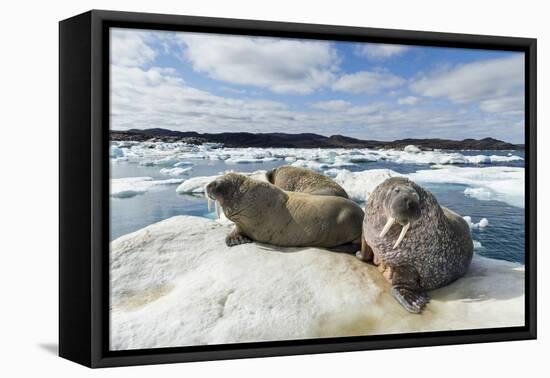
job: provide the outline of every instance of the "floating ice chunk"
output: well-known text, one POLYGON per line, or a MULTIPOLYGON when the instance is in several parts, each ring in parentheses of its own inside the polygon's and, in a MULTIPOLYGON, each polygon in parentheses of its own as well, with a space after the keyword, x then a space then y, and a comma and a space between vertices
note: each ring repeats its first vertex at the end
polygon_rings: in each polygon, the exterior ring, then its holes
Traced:
POLYGON ((484 188, 485 190, 494 194, 492 199, 505 202, 512 206, 524 208, 524 183, 525 177, 524 168, 516 167, 447 167, 447 168, 423 170, 418 171, 408 175, 409 178, 419 183, 461 184, 475 188, 484 188))
POLYGON ((111 307, 110 314, 110 350, 121 350, 196 345, 202 345, 399 333, 523 326, 525 317, 524 267, 519 264, 482 257, 476 254, 466 275, 446 287, 428 292, 432 299, 424 315, 409 314, 395 302, 377 268, 346 254, 338 254, 317 248, 283 248, 252 243, 231 247, 226 247, 224 239, 233 226, 200 217, 176 216, 116 239, 110 244, 109 269, 111 307))
POLYGON ((243 156, 241 157, 232 157, 226 160, 225 159, 225 163, 230 164, 239 164, 258 163, 263 163, 264 160, 261 158, 255 158, 251 156, 243 156))
POLYGON ((116 198, 129 198, 143 194, 155 186, 172 185, 181 183, 184 180, 180 179, 154 180, 151 177, 129 177, 125 178, 121 178, 111 179, 110 196, 116 198))
POLYGON ((484 248, 481 242, 477 241, 478 240, 473 240, 473 244, 474 250, 479 250, 484 248))
POLYGON ((486 227, 489 225, 489 221, 485 218, 483 218, 477 223, 475 223, 473 222, 471 217, 469 216, 464 216, 463 218, 471 229, 481 229, 486 227))
POLYGON ((394 171, 387 169, 374 169, 360 172, 351 172, 347 170, 341 170, 333 179, 345 189, 351 199, 358 202, 363 202, 367 200, 369 195, 377 186, 388 178, 402 175, 394 171))
POLYGON ((185 168, 177 167, 175 168, 162 168, 160 171, 161 174, 173 176, 180 176, 184 175, 189 174, 192 169, 192 167, 185 168))
POLYGON ((495 195, 489 189, 480 187, 481 188, 467 188, 464 190, 464 194, 469 197, 475 198, 481 200, 490 200, 495 195))
POLYGON ((117 146, 113 145, 111 145, 110 148, 110 157, 113 158, 120 158, 124 156, 124 153, 122 149, 117 146))
POLYGON ((286 162, 290 162, 291 163, 296 161, 297 159, 296 157, 292 156, 287 156, 289 157, 285 157, 284 159, 286 162))
POLYGON ((404 148, 404 150, 405 152, 410 153, 418 153, 422 152, 421 149, 414 145, 409 145, 404 148))

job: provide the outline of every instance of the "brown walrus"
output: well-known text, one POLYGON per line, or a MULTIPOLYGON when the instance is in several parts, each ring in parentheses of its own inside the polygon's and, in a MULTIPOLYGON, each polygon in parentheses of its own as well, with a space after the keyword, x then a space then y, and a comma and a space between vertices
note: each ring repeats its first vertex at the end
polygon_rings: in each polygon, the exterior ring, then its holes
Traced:
POLYGON ((345 190, 338 184, 330 178, 324 175, 318 173, 310 169, 288 166, 283 166, 269 170, 266 174, 267 181, 282 189, 287 191, 300 192, 318 195, 326 195, 339 196, 345 198, 349 197, 345 190))
POLYGON ((367 200, 363 225, 362 249, 356 255, 363 260, 373 259, 392 286, 391 293, 404 308, 413 313, 420 313, 429 300, 426 290, 431 290, 447 285, 465 274, 470 264, 473 254, 473 243, 468 224, 460 215, 440 205, 432 194, 410 180, 400 177, 392 177, 378 185, 367 200))
POLYGON ((300 247, 311 246, 329 248, 352 244, 359 245, 364 211, 351 200, 335 196, 324 196, 285 191, 269 183, 255 180, 240 174, 228 173, 208 184, 205 189, 208 197, 219 202, 226 217, 235 223, 235 228, 226 238, 226 245, 231 246, 254 241, 287 247, 292 246, 300 247))

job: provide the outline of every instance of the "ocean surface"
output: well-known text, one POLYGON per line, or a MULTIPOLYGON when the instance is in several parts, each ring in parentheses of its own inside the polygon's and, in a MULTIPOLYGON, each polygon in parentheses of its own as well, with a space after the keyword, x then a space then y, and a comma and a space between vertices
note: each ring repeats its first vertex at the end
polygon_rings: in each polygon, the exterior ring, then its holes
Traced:
MULTIPOLYGON (((174 183, 153 186, 147 189, 124 195, 111 195, 111 216, 110 239, 114 240, 120 236, 140 229, 148 225, 176 215, 191 215, 212 218, 216 217, 214 210, 208 211, 207 202, 203 194, 179 194, 175 191, 180 182, 199 176, 215 176, 230 170, 237 172, 251 172, 270 169, 279 166, 299 163, 303 166, 309 166, 323 173, 335 175, 340 171, 360 172, 375 169, 386 169, 402 174, 413 174, 424 171, 424 176, 439 169, 453 168, 448 179, 428 179, 420 184, 434 194, 441 205, 448 207, 463 216, 471 216, 473 238, 476 242, 476 253, 493 258, 524 263, 525 243, 525 212, 517 193, 521 196, 524 184, 520 179, 502 181, 502 187, 491 185, 491 180, 507 173, 507 166, 516 173, 524 167, 524 151, 443 151, 434 158, 420 154, 376 155, 372 160, 351 159, 347 154, 340 159, 339 152, 328 155, 324 150, 321 156, 309 156, 310 152, 301 152, 305 157, 284 158, 274 153, 263 154, 263 149, 210 149, 197 151, 186 147, 176 150, 166 144, 153 147, 119 142, 111 153, 111 182, 126 178, 146 178, 157 181, 172 179, 174 183), (459 160, 448 164, 448 157, 458 154, 471 161, 462 164, 459 160), (169 171, 179 160, 181 168, 192 168, 181 173, 169 171), (483 191, 479 196, 469 196, 464 192, 469 188, 483 191), (463 176, 466 172, 475 172, 474 178, 456 179, 463 176), (328 162, 324 168, 317 165, 322 161, 328 162), (483 157, 488 157, 482 164, 477 164, 483 157), (496 171, 492 167, 505 167, 496 171), (488 221, 479 223, 484 218, 488 221)), ((292 155, 292 149, 284 149, 281 154, 292 155)), ((366 151, 358 151, 357 155, 371 156, 366 151)))

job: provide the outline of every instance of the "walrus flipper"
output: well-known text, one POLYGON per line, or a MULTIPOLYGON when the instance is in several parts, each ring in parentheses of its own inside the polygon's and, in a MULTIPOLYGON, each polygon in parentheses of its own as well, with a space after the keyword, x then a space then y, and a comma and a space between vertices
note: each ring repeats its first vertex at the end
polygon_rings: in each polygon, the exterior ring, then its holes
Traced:
POLYGON ((238 227, 235 227, 232 231, 232 232, 227 235, 225 239, 226 245, 230 247, 242 244, 251 243, 253 239, 251 239, 240 231, 238 227))
POLYGON ((371 247, 369 246, 364 237, 362 234, 361 239, 361 249, 355 253, 356 257, 365 262, 369 262, 373 261, 374 257, 373 251, 371 247))
POLYGON ((421 313, 423 309, 430 300, 430 298, 425 292, 421 291, 417 291, 407 287, 398 285, 394 285, 391 289, 391 292, 395 299, 409 312, 417 314, 421 313))

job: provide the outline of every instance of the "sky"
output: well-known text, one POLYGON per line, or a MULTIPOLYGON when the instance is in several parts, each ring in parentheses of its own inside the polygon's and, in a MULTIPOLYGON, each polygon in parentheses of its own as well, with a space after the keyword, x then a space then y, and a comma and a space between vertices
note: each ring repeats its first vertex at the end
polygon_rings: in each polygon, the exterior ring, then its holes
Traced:
POLYGON ((295 39, 113 28, 110 35, 111 129, 118 130, 156 128, 214 133, 243 131, 254 132, 316 133, 328 136, 338 134, 362 139, 391 140, 407 138, 438 138, 457 139, 490 137, 514 143, 524 143, 524 53, 517 52, 295 39))

